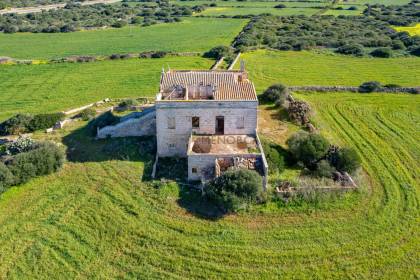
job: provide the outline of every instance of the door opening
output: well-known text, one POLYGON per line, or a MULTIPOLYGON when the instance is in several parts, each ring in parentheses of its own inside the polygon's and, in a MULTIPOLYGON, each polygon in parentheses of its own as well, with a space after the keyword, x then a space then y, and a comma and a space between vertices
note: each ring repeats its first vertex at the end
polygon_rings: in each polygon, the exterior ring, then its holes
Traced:
POLYGON ((220 134, 223 135, 224 133, 224 117, 222 116, 217 116, 216 119, 216 134, 220 134))

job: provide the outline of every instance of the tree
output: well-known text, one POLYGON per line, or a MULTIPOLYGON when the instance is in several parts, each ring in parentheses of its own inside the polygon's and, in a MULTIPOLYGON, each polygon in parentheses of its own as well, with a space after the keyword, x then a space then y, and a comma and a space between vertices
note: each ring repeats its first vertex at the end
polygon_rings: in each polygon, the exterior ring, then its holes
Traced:
POLYGON ((313 175, 317 177, 322 177, 331 178, 333 173, 335 170, 336 169, 332 166, 330 164, 327 160, 321 160, 316 164, 316 168, 313 172, 313 175))
POLYGON ((257 172, 246 169, 238 169, 236 170, 228 170, 220 176, 214 179, 207 184, 205 190, 206 196, 226 212, 235 212, 242 208, 250 203, 256 202, 261 190, 262 182, 261 177, 257 172))
POLYGON ((275 102, 277 106, 278 105, 282 105, 286 99, 287 95, 288 95, 288 91, 287 87, 282 84, 274 84, 267 88, 261 96, 261 100, 265 102, 275 102))
POLYGON ((291 136, 286 142, 292 155, 294 156, 296 160, 302 162, 308 169, 313 170, 316 168, 316 163, 321 159, 325 157, 328 151, 330 145, 328 141, 322 136, 318 134, 312 134, 305 132, 301 131, 291 136))

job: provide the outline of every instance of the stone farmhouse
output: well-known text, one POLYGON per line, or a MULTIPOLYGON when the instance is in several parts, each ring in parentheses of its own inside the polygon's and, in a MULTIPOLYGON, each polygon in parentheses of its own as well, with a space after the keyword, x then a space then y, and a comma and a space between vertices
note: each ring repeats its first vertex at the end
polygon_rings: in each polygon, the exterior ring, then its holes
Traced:
POLYGON ((168 157, 186 157, 188 161, 188 180, 193 181, 199 181, 203 182, 221 174, 229 168, 244 168, 256 170, 263 176, 265 185, 268 167, 262 147, 257 133, 258 113, 258 101, 254 86, 242 65, 240 70, 230 70, 226 71, 216 70, 174 70, 162 71, 159 90, 153 110, 140 117, 129 119, 115 126, 102 128, 98 133, 98 138, 142 135, 156 133, 157 145, 157 158, 168 157))

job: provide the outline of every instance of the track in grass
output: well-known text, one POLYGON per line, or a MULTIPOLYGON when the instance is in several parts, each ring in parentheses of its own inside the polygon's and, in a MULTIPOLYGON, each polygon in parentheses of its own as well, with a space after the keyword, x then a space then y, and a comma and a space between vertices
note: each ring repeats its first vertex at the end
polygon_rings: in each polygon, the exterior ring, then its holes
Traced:
POLYGON ((263 278, 302 279, 408 279, 416 277, 420 250, 419 221, 419 161, 418 124, 420 119, 419 97, 410 95, 363 95, 343 94, 297 94, 296 97, 307 100, 316 111, 315 122, 332 141, 355 147, 362 156, 364 169, 371 175, 372 188, 350 206, 323 210, 313 207, 306 209, 274 210, 266 214, 251 212, 214 221, 195 217, 176 202, 193 192, 179 191, 177 184, 168 184, 156 189, 139 180, 145 169, 152 161, 151 157, 133 157, 131 161, 99 158, 101 141, 82 141, 78 149, 93 151, 88 162, 68 162, 61 172, 31 181, 18 189, 7 192, 0 200, 0 274, 9 278, 58 277, 75 278, 204 278, 209 279, 232 278, 259 279, 263 278))
POLYGON ((170 57, 159 59, 140 59, 114 60, 86 63, 68 63, 37 65, 30 65, 0 66, 0 121, 17 113, 43 113, 69 109, 100 100, 106 98, 117 98, 143 96, 153 97, 157 91, 162 67, 176 69, 209 69, 213 61, 199 57, 170 57))

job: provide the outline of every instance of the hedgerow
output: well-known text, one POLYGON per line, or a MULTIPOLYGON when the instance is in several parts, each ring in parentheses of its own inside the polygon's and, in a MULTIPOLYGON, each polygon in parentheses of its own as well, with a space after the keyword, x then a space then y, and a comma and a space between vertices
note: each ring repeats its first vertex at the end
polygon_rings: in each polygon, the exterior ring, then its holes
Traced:
POLYGON ((24 114, 18 114, 8 119, 0 124, 0 135, 14 135, 24 133, 33 132, 39 130, 46 129, 51 127, 60 120, 64 119, 65 114, 60 112, 59 113, 37 114, 38 115, 24 114))

